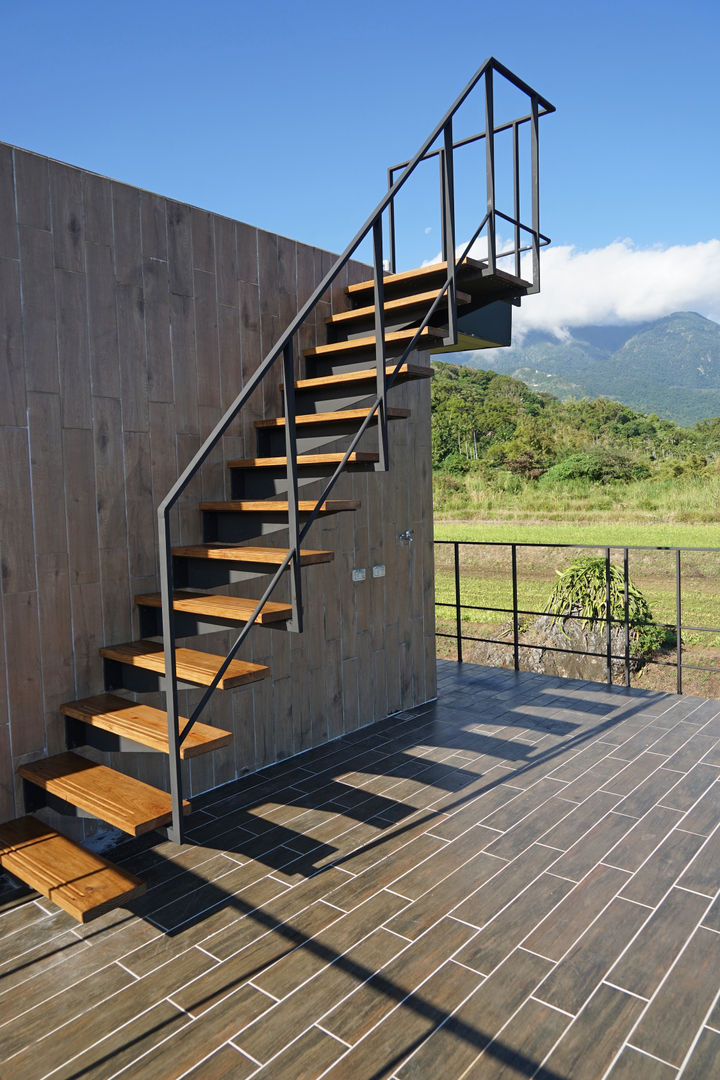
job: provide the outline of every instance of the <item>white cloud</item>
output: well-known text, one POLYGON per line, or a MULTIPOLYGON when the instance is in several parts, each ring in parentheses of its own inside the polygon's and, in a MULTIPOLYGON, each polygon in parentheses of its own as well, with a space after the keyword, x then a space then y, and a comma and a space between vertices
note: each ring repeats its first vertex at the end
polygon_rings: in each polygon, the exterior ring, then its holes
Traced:
POLYGON ((590 324, 614 324, 655 319, 674 312, 692 310, 720 322, 720 239, 693 244, 639 249, 629 240, 616 241, 603 248, 582 252, 571 246, 550 247, 541 251, 541 293, 525 299, 513 316, 514 338, 518 340, 531 329, 545 330, 564 338, 572 327, 590 324))

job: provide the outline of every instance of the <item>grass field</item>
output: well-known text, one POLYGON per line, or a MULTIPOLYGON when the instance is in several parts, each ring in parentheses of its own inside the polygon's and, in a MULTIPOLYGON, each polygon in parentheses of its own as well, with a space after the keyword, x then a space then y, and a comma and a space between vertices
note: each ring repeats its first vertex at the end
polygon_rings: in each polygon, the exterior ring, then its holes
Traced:
MULTIPOLYGON (((685 627, 715 627, 715 634, 689 629, 683 631, 684 692, 720 697, 720 675, 690 670, 690 665, 720 668, 720 524, 671 521, 616 521, 611 513, 602 521, 551 521, 541 519, 521 521, 475 520, 435 521, 435 540, 461 541, 460 555, 463 632, 470 637, 500 637, 507 631, 512 616, 486 609, 512 607, 511 550, 498 545, 510 543, 611 545, 611 560, 622 567, 623 554, 618 545, 652 548, 718 548, 716 552, 704 551, 684 552, 681 559, 682 622, 685 627), (494 542, 488 546, 475 546, 467 541, 494 542)), ((556 577, 578 554, 594 554, 577 548, 521 547, 517 548, 518 604, 520 610, 543 611, 556 577)), ((644 592, 657 622, 674 624, 676 619, 675 552, 644 550, 630 552, 630 580, 644 592)), ((438 628, 454 632, 455 610, 441 605, 455 603, 455 591, 451 544, 436 544, 436 591, 438 628)), ((638 686, 675 691, 675 668, 648 666, 633 679, 638 686)), ((438 655, 454 656, 454 642, 438 637, 438 655)), ((659 659, 675 662, 675 650, 659 659)), ((466 659, 472 659, 472 645, 465 649, 466 659)))

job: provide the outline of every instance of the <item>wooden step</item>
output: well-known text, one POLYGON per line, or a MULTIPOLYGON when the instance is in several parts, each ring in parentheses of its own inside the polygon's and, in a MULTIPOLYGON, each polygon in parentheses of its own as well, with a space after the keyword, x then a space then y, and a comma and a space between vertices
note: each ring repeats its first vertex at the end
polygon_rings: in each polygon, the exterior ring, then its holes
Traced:
MULTIPOLYGON (((58 755, 20 766, 18 772, 24 779, 40 787, 49 793, 121 829, 133 837, 171 823, 172 807, 170 794, 127 775, 68 751, 58 755)), ((190 803, 184 799, 182 808, 185 814, 190 813, 190 803)))
MULTIPOLYGON (((163 711, 150 706, 129 701, 116 695, 107 693, 84 699, 65 703, 59 707, 63 714, 96 728, 103 730, 163 753, 169 753, 168 741, 167 715, 163 711)), ((220 748, 230 744, 233 737, 232 733, 212 726, 196 722, 181 745, 180 754, 181 759, 188 759, 220 748)), ((178 717, 178 723, 181 730, 187 722, 185 717, 178 717)))
MULTIPOLYGON (((227 467, 231 469, 280 468, 285 468, 287 464, 287 457, 274 456, 232 460, 227 463, 227 467)), ((332 453, 306 454, 297 456, 296 463, 299 468, 337 465, 343 460, 344 455, 341 451, 332 453)), ((379 452, 353 452, 348 459, 348 464, 373 464, 379 461, 379 452)))
POLYGON ((138 878, 70 840, 32 816, 27 816, 0 824, 0 866, 58 905, 81 923, 87 922, 113 908, 123 906, 146 892, 146 885, 138 878))
MULTIPOLYGON (((429 290, 389 300, 384 301, 384 310, 388 313, 400 313, 404 310, 419 307, 430 307, 437 297, 438 290, 429 290)), ((346 325, 358 320, 362 320, 373 317, 375 312, 374 304, 331 315, 325 321, 328 325, 346 325)), ((456 296, 458 305, 469 303, 471 299, 469 294, 457 291, 456 296)), ((447 294, 440 301, 439 310, 447 306, 447 294)))
MULTIPOLYGON (((177 590, 173 593, 173 608, 177 611, 202 616, 211 620, 215 617, 224 620, 234 620, 238 622, 246 622, 251 616, 257 605, 257 600, 214 594, 177 590)), ((256 620, 259 626, 292 619, 292 606, 284 603, 267 601, 256 620)), ((160 593, 135 595, 135 604, 157 608, 162 606, 160 593)))
MULTIPOLYGON (((365 419, 368 412, 367 407, 357 409, 346 409, 334 412, 326 412, 300 415, 296 417, 296 425, 317 425, 361 421, 365 419)), ((280 428, 285 426, 285 417, 274 417, 265 420, 255 421, 255 427, 259 429, 280 428)), ((387 420, 398 419, 407 419, 411 414, 409 409, 402 408, 388 407, 387 412, 387 420)))
MULTIPOLYGON (((163 644, 145 639, 101 648, 99 653, 107 659, 163 675, 165 671, 163 644)), ((178 647, 175 651, 178 680, 208 687, 224 660, 223 656, 178 647)), ((217 689, 226 690, 261 680, 269 674, 269 667, 233 659, 218 684, 217 689)))
MULTIPOLYGON (((441 277, 437 287, 442 286, 447 276, 448 265, 446 260, 430 264, 399 273, 385 275, 383 279, 384 289, 391 289, 407 285, 411 290, 431 291, 429 283, 434 283, 441 277)), ((374 282, 371 278, 365 281, 349 285, 345 290, 348 296, 355 298, 374 291, 374 282)), ((482 273, 486 268, 486 263, 472 259, 465 259, 458 269, 458 275, 468 270, 482 273)), ((432 295, 437 295, 437 288, 432 295)))
MULTIPOLYGON (((288 554, 288 549, 268 547, 229 545, 218 542, 206 544, 183 546, 172 548, 172 554, 179 557, 226 561, 242 564, 265 565, 272 567, 280 565, 288 554)), ((301 549, 300 562, 302 566, 333 562, 334 551, 301 549)), ((261 465, 264 461, 281 461, 285 463, 284 459, 248 459, 261 465)), ((243 463, 238 462, 235 467, 243 467, 243 463)))
MULTIPOLYGON (((375 384, 377 377, 377 368, 371 368, 359 371, 348 371, 327 376, 304 379, 295 382, 295 389, 299 391, 330 388, 349 385, 367 383, 375 384)), ((405 362, 398 369, 395 379, 397 383, 418 379, 432 378, 434 373, 431 367, 405 362)), ((386 369, 386 377, 391 377, 396 369, 390 364, 386 369)))
MULTIPOLYGON (((261 500, 234 500, 224 502, 206 502, 200 503, 200 509, 205 511, 232 512, 242 513, 244 512, 288 515, 288 502, 261 500)), ((322 516, 344 511, 353 511, 359 509, 361 504, 359 500, 326 500, 321 506, 319 512, 322 516)), ((312 512, 317 504, 312 500, 299 500, 298 509, 301 514, 307 514, 312 512)))
MULTIPOLYGON (((351 339, 347 341, 319 346, 303 351, 303 356, 307 358, 320 358, 331 359, 344 354, 351 355, 375 348, 375 334, 351 339)), ((446 333, 443 329, 435 327, 425 327, 418 336, 415 348, 420 349, 427 349, 442 343, 446 333)), ((412 329, 388 332, 385 337, 386 344, 390 346, 397 345, 402 349, 415 337, 416 331, 412 329)))

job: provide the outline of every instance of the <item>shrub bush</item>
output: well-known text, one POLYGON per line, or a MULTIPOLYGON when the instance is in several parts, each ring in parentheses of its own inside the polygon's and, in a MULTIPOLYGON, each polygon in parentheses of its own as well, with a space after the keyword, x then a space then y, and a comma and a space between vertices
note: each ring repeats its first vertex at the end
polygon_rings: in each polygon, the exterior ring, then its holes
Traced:
POLYGON ((622 453, 600 450, 576 453, 553 466, 544 473, 539 482, 544 485, 559 484, 577 480, 596 483, 605 483, 613 481, 629 481, 647 478, 650 474, 649 468, 644 464, 622 453))

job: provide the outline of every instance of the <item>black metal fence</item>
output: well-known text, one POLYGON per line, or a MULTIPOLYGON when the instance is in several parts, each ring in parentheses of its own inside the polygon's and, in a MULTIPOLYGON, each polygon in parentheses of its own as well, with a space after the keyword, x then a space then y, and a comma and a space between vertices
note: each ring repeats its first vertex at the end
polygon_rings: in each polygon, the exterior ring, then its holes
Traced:
MULTIPOLYGON (((489 541, 458 541, 436 540, 434 545, 452 549, 452 575, 455 601, 436 600, 436 608, 448 608, 454 611, 455 633, 436 631, 436 636, 456 640, 457 662, 463 662, 463 641, 512 646, 514 671, 520 671, 520 649, 530 649, 600 658, 604 659, 608 686, 613 684, 612 661, 619 661, 623 664, 625 686, 631 686, 631 632, 633 625, 630 616, 629 587, 630 552, 667 552, 672 554, 674 563, 674 589, 675 609, 673 622, 650 622, 644 625, 666 627, 676 635, 676 660, 650 659, 644 662, 658 666, 676 668, 676 686, 678 695, 683 693, 683 671, 693 670, 720 674, 720 667, 689 663, 683 660, 683 632, 720 633, 720 627, 688 625, 683 622, 683 556, 692 553, 706 553, 720 556, 720 548, 702 548, 632 545, 610 545, 489 541), (606 591, 605 614, 594 619, 605 626, 605 650, 601 653, 522 641, 520 616, 547 616, 548 612, 518 607, 518 549, 545 549, 588 550, 604 553, 606 591), (504 548, 510 551, 512 607, 503 607, 463 603, 461 597, 461 548, 504 548), (512 638, 489 638, 462 633, 463 611, 491 612, 512 617, 512 638), (624 588, 624 611, 622 617, 613 616, 611 602, 611 556, 613 552, 622 553, 624 588), (624 628, 624 651, 621 655, 612 651, 612 626, 624 628)), ((587 615, 552 611, 553 618, 587 621, 587 615)))

